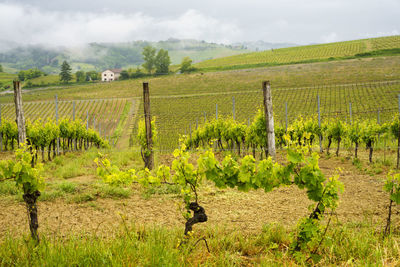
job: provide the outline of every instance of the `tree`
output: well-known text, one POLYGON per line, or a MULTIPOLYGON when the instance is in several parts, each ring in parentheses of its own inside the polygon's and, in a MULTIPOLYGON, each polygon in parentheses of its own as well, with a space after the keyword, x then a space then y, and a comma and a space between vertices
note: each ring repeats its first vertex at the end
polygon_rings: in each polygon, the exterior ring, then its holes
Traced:
POLYGON ((3 68, 1 64, 0 65, 0 72, 3 72, 3 68))
POLYGON ((18 72, 18 77, 20 81, 22 81, 39 77, 45 74, 37 68, 33 68, 35 69, 22 70, 18 72))
POLYGON ((160 49, 157 54, 155 58, 155 63, 156 73, 159 74, 167 74, 169 71, 169 66, 171 63, 171 61, 167 50, 161 49, 160 49))
POLYGON ((63 82, 68 83, 71 79, 72 81, 72 77, 71 70, 72 70, 69 64, 65 61, 64 61, 61 66, 61 71, 59 75, 60 75, 60 81, 63 82))
POLYGON ((129 79, 130 76, 128 71, 126 70, 122 70, 124 71, 121 71, 120 75, 120 79, 122 80, 126 80, 129 79))
POLYGON ((84 71, 77 71, 75 74, 76 78, 76 82, 85 82, 86 78, 86 75, 84 71))
POLYGON ((130 74, 130 78, 135 79, 133 78, 137 78, 144 77, 146 74, 142 72, 140 68, 138 67, 135 72, 131 72, 130 74))
POLYGON ((190 72, 195 70, 195 69, 192 65, 193 60, 189 58, 191 57, 184 57, 182 60, 180 70, 181 73, 190 72))
POLYGON ((86 72, 86 81, 95 81, 100 79, 100 76, 98 72, 94 71, 88 71, 90 72, 86 72))
POLYGON ((142 53, 144 62, 142 65, 148 72, 149 73, 151 74, 155 64, 155 61, 156 49, 151 46, 146 46, 145 48, 144 46, 142 53))

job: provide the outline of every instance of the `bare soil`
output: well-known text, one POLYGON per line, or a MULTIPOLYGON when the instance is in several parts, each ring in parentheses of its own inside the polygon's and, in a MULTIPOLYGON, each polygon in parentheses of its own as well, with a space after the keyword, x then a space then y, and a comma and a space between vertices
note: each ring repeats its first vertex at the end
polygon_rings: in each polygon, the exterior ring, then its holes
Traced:
MULTIPOLYGON (((168 227, 181 227, 184 231, 184 220, 179 210, 180 199, 173 195, 153 195, 148 199, 143 198, 140 187, 135 187, 134 192, 130 198, 117 200, 109 199, 101 199, 81 204, 72 204, 60 199, 54 201, 42 202, 38 203, 40 232, 48 235, 63 236, 74 233, 89 233, 107 236, 113 234, 125 224, 150 225, 160 225, 168 227)), ((196 225, 194 230, 208 227, 221 226, 252 233, 259 231, 265 223, 279 223, 286 226, 294 226, 301 217, 305 216, 310 212, 308 208, 314 204, 306 198, 305 190, 300 190, 293 186, 280 188, 269 193, 265 193, 261 190, 246 193, 230 189, 219 190, 210 184, 206 184, 200 194, 200 203, 205 209, 208 216, 208 222, 196 225)), ((361 222, 366 220, 376 224, 377 228, 384 228, 386 220, 388 202, 388 194, 382 190, 384 174, 372 176, 361 172, 353 166, 349 160, 344 161, 339 158, 333 157, 329 159, 320 158, 320 167, 327 176, 333 175, 337 167, 343 169, 339 179, 344 183, 345 189, 341 196, 336 218, 340 222, 361 222)), ((0 198, 0 239, 8 233, 13 234, 29 233, 26 210, 23 203, 8 200, 0 198)), ((399 224, 400 207, 395 207, 393 213, 394 225, 399 224)), ((87 181, 98 178, 91 176, 77 178, 87 181)), ((168 157, 160 161, 171 161, 168 157)))

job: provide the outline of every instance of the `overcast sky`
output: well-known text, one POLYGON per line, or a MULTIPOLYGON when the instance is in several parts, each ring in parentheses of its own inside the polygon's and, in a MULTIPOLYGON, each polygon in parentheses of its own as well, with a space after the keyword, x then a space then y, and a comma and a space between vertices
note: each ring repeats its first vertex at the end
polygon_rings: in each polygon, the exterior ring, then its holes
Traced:
POLYGON ((379 36, 400 34, 400 0, 262 0, 200 0, 196 1, 184 0, 91 0, 0 0, 0 40, 25 44, 76 45, 92 42, 119 42, 139 40, 147 40, 156 41, 171 38, 188 38, 220 43, 229 43, 247 41, 286 42, 302 44, 330 42, 379 36))

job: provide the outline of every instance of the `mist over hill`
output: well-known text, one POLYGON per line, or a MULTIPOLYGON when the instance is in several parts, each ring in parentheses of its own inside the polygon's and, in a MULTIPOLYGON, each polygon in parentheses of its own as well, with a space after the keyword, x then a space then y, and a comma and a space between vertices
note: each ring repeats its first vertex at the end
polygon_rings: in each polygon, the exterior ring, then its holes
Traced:
POLYGON ((26 69, 37 68, 47 73, 59 73, 61 63, 65 60, 69 62, 73 71, 82 70, 88 71, 93 70, 100 71, 109 68, 128 68, 140 66, 143 62, 141 53, 144 46, 151 45, 158 49, 162 48, 168 50, 171 58, 172 64, 180 64, 183 57, 188 56, 195 62, 221 57, 275 48, 292 46, 295 44, 282 44, 266 43, 262 41, 253 42, 237 43, 230 45, 220 44, 188 39, 175 39, 171 38, 167 40, 155 42, 141 41, 136 41, 121 43, 91 43, 86 45, 70 47, 54 47, 43 45, 31 45, 21 46, 11 42, 3 41, 0 42, 0 62, 8 72, 15 72, 26 69))

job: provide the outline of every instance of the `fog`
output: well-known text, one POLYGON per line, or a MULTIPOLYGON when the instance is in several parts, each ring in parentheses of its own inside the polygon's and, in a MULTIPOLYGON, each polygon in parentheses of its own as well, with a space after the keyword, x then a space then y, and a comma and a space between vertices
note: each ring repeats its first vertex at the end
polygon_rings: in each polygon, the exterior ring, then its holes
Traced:
POLYGON ((302 44, 332 42, 338 41, 399 34, 400 30, 400 0, 365 1, 337 0, 330 1, 318 0, 296 1, 292 0, 274 1, 230 1, 225 0, 215 1, 189 1, 175 0, 167 1, 155 0, 147 2, 118 0, 108 1, 92 1, 24 0, 4 1, 0 0, 0 45, 3 49, 15 45, 41 44, 48 46, 75 46, 93 42, 127 42, 137 40, 147 40, 152 41, 165 40, 169 38, 194 39, 227 44, 237 42, 262 40, 268 42, 286 42, 302 44))

